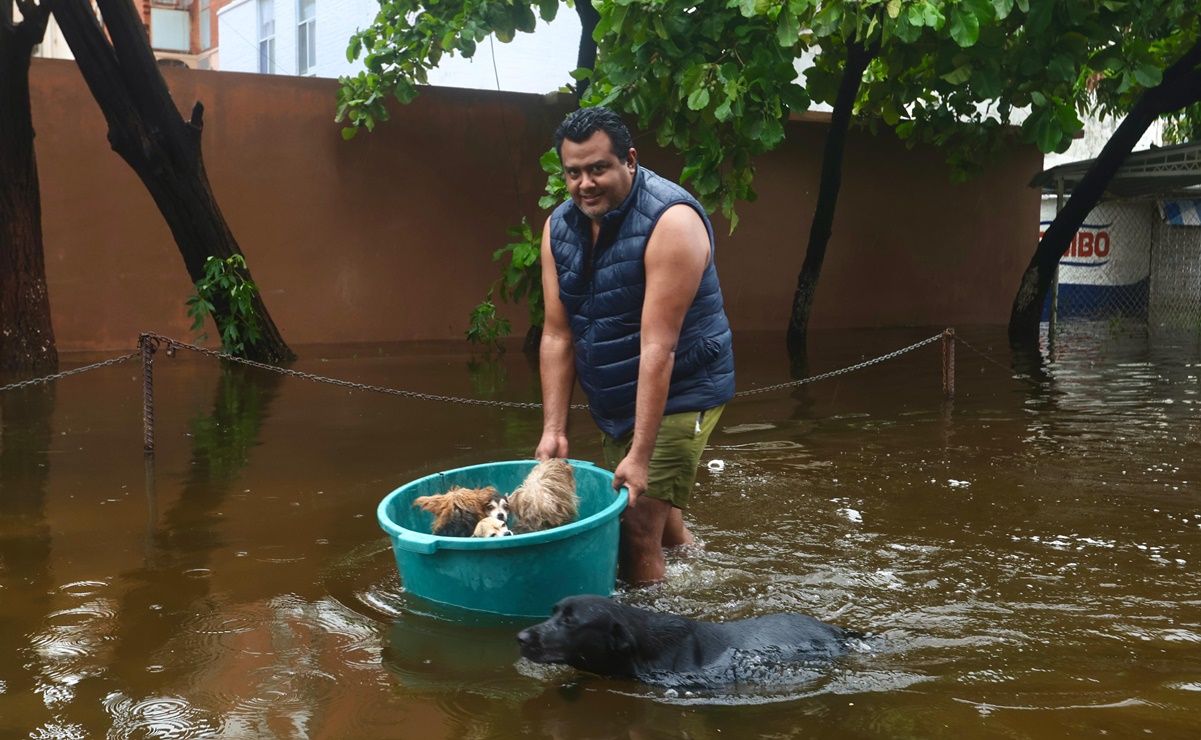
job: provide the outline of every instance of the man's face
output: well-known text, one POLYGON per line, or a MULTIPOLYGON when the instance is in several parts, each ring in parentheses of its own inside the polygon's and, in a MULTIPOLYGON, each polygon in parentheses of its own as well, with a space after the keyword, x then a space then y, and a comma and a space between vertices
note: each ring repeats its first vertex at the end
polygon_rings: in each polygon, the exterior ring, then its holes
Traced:
POLYGON ((568 191, 575 204, 591 219, 599 222, 603 216, 619 207, 628 195, 631 189, 636 169, 636 152, 632 147, 624 161, 613 154, 610 136, 602 131, 597 131, 583 143, 576 143, 565 139, 561 145, 561 158, 568 191))

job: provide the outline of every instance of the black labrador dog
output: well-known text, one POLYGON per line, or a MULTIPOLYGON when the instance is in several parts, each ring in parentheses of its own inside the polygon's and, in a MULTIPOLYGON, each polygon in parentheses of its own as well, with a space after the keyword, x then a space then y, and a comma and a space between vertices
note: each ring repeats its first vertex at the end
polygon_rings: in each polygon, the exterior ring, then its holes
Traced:
POLYGON ((556 604, 549 620, 519 632, 517 638, 522 656, 539 663, 560 663, 608 677, 636 679, 647 683, 668 686, 728 684, 754 680, 767 664, 778 666, 830 659, 846 652, 848 642, 864 636, 805 615, 782 613, 723 623, 700 622, 674 615, 655 613, 590 594, 565 598, 556 604))

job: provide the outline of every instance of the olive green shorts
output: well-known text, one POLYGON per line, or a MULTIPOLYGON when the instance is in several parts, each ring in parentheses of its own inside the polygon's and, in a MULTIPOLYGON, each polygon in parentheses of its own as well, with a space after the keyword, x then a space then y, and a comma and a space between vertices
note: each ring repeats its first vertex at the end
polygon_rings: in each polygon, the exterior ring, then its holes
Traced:
MULTIPOLYGON (((644 496, 665 501, 680 509, 686 508, 694 485, 699 462, 709 437, 715 428, 724 409, 724 404, 706 411, 681 413, 663 416, 649 466, 649 484, 644 496)), ((606 462, 611 470, 615 469, 632 447, 633 431, 617 440, 602 432, 602 443, 606 462)))

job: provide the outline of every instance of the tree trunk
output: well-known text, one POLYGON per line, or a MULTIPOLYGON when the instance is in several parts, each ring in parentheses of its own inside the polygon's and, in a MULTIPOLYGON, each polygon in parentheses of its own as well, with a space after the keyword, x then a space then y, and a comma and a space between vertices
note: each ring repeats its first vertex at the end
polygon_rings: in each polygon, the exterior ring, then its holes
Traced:
POLYGON ((1201 101, 1201 41, 1164 73, 1161 84, 1144 92, 1075 188, 1066 204, 1046 230, 1023 276, 1012 307, 1009 328, 1010 343, 1015 349, 1038 344, 1042 310, 1052 283, 1057 263, 1070 246, 1071 240, 1103 195, 1108 185, 1138 141, 1157 117, 1201 101))
MULTIPOLYGON (((595 70, 595 65, 597 54, 597 43, 592 36, 600 18, 600 14, 589 1, 576 2, 575 7, 581 23, 581 32, 577 55, 577 69, 581 68, 595 70)), ((578 81, 574 91, 577 102, 581 100, 589 85, 590 79, 586 78, 578 81)))
MULTIPOLYGON (((203 106, 197 102, 188 121, 177 110, 151 50, 145 27, 131 0, 97 0, 105 25, 102 29, 87 0, 55 0, 53 11, 84 77, 109 126, 108 137, 111 146, 138 174, 169 226, 193 283, 204 277, 204 263, 209 256, 225 259, 241 252, 212 193, 201 154, 201 143, 203 106)), ((262 338, 255 346, 246 345, 245 356, 260 361, 278 363, 296 359, 272 320, 259 294, 253 302, 261 322, 262 338)), ((228 316, 229 306, 220 304, 215 307, 216 316, 228 316)), ((252 279, 247 269, 243 276, 252 279)))
POLYGON ((19 4, 23 19, 19 25, 14 22, 13 5, 10 0, 0 0, 0 372, 51 372, 56 369, 58 360, 52 325, 45 273, 39 189, 30 102, 28 75, 32 50, 42 40, 49 12, 46 8, 25 1, 19 4))
POLYGON ((829 240, 840 186, 843 154, 855 100, 867 67, 878 52, 878 48, 868 48, 856 43, 848 46, 848 56, 832 113, 823 157, 819 192, 806 255, 799 275, 787 332, 787 344, 792 363, 794 376, 805 373, 807 349, 807 331, 813 300, 829 240))

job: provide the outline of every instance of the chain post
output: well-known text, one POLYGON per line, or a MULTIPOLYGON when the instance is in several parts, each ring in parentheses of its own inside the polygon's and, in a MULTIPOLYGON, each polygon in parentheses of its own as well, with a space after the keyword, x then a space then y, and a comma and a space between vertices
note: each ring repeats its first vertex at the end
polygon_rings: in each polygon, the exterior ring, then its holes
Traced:
POLYGON ((152 456, 154 452, 153 405, 153 356, 159 342, 146 334, 142 334, 139 338, 143 370, 143 391, 144 451, 148 456, 152 456))
POLYGON ((942 335, 942 383, 945 396, 949 399, 954 398, 955 392, 954 372, 955 358, 955 334, 953 328, 947 328, 942 335))

